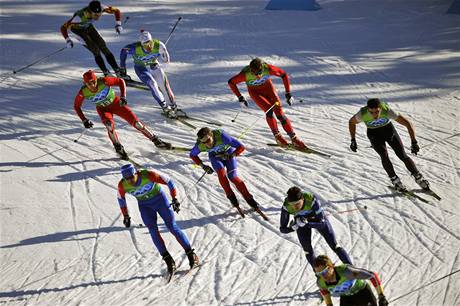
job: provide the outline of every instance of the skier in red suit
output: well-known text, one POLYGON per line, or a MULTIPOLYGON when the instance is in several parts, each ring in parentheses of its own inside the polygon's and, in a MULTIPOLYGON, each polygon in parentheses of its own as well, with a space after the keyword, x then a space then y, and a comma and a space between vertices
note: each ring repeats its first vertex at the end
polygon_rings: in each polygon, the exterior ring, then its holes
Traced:
POLYGON ((282 79, 285 89, 286 102, 291 105, 294 100, 290 92, 290 84, 288 76, 285 71, 278 67, 264 62, 259 58, 254 58, 249 65, 243 68, 241 72, 231 78, 228 82, 230 88, 240 101, 247 107, 248 103, 236 85, 245 81, 249 94, 259 108, 263 110, 266 114, 266 120, 270 128, 274 135, 276 142, 281 146, 287 146, 288 142, 283 137, 279 131, 276 119, 274 117, 274 113, 285 131, 291 139, 293 145, 300 149, 306 148, 305 144, 298 138, 293 129, 290 121, 285 115, 281 105, 281 101, 278 95, 270 77, 272 75, 280 77, 282 79), (273 109, 269 109, 274 105, 273 109))
POLYGON ((130 159, 119 140, 118 135, 115 130, 115 123, 113 117, 114 114, 118 115, 139 131, 159 148, 166 149, 170 148, 171 144, 162 141, 145 126, 132 111, 127 105, 126 94, 126 86, 123 79, 115 77, 107 77, 97 78, 96 74, 91 69, 82 75, 84 84, 79 91, 74 100, 74 108, 77 114, 82 121, 85 128, 93 128, 93 123, 87 119, 81 109, 81 107, 85 99, 95 104, 98 113, 102 123, 104 124, 108 132, 108 135, 116 151, 122 159, 127 160, 130 159), (117 96, 111 86, 119 86, 121 98, 117 96))

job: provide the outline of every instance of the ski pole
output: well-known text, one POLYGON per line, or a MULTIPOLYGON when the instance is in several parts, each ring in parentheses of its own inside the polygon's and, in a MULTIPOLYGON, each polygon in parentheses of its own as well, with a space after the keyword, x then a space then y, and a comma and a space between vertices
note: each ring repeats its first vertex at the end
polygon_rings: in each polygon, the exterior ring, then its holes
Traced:
POLYGON ((413 290, 405 294, 401 295, 400 296, 389 301, 388 303, 392 303, 397 300, 415 292, 420 290, 421 289, 439 281, 456 273, 460 272, 460 269, 459 269, 444 276, 431 282, 413 290))
MULTIPOLYGON (((255 120, 249 127, 245 129, 237 139, 239 140, 243 138, 246 134, 248 132, 256 125, 259 120, 263 118, 261 115, 260 117, 255 120)), ((273 104, 268 110, 264 112, 264 116, 269 112, 276 106, 279 105, 279 102, 277 102, 273 104)))
POLYGON ((167 39, 165 43, 166 46, 171 37, 176 27, 182 18, 183 17, 179 17, 173 27, 167 38, 167 39))
POLYGON ((77 138, 72 141, 76 143, 77 143, 80 138, 86 133, 87 129, 88 128, 84 128, 77 138))
POLYGON ((27 68, 32 66, 38 63, 43 60, 48 58, 66 49, 66 47, 63 47, 59 49, 58 50, 51 53, 41 58, 30 64, 16 70, 13 70, 13 74, 15 74, 26 69, 27 68))

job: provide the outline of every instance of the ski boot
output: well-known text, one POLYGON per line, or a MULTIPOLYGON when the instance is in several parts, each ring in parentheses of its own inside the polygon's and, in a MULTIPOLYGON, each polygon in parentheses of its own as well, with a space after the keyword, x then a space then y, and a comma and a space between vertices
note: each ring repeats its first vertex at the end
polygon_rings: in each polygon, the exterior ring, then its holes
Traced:
POLYGON ((279 132, 275 134, 274 133, 275 140, 278 145, 282 147, 284 147, 288 146, 288 143, 279 132))
POLYGON ((236 208, 238 212, 241 216, 242 218, 246 217, 244 215, 244 213, 240 207, 237 199, 235 194, 230 194, 232 195, 227 195, 227 197, 230 201, 233 206, 234 207, 236 208))
POLYGON ((113 77, 113 74, 108 70, 103 70, 102 72, 104 75, 104 77, 113 77))
POLYGON ((407 189, 403 184, 398 176, 395 176, 390 178, 393 185, 395 189, 396 190, 400 192, 404 192, 408 190, 407 189))
POLYGON ((177 117, 177 115, 173 109, 169 106, 164 106, 166 107, 162 107, 163 113, 166 117, 172 119, 176 119, 177 117))
POLYGON ((300 149, 302 150, 307 149, 306 145, 299 139, 297 135, 295 135, 291 137, 292 144, 293 144, 295 148, 300 149))
POLYGON ((417 173, 413 175, 416 182, 423 190, 428 190, 430 189, 429 182, 425 179, 421 173, 417 173))
POLYGON ((176 270, 176 267, 174 259, 171 256, 167 250, 166 253, 162 254, 163 259, 165 262, 167 266, 167 270, 170 275, 174 274, 176 270))
POLYGON ((192 269, 197 266, 198 266, 200 262, 199 261, 199 257, 195 254, 194 249, 190 249, 192 250, 186 251, 186 254, 189 261, 190 270, 191 269, 192 269))
POLYGON ((119 143, 114 143, 114 148, 116 152, 120 157, 123 160, 129 161, 129 157, 128 155, 124 149, 124 147, 119 143))
POLYGON ((187 114, 181 109, 176 106, 178 105, 175 105, 171 106, 171 107, 174 112, 177 118, 178 117, 187 117, 187 114))
POLYGON ((152 139, 151 139, 155 146, 161 149, 171 149, 172 147, 173 146, 169 143, 165 142, 161 140, 155 135, 153 135, 152 139))
POLYGON ((127 76, 126 68, 120 68, 122 67, 115 69, 115 73, 118 78, 121 78, 126 81, 130 81, 131 79, 131 78, 128 74, 127 76))

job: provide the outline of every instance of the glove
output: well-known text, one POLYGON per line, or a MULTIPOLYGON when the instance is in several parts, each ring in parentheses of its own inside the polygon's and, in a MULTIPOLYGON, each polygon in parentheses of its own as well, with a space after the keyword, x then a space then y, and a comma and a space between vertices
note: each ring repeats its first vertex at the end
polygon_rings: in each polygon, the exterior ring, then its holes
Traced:
POLYGON ((378 305, 381 306, 387 306, 389 304, 386 298, 382 293, 380 296, 379 294, 378 301, 378 305))
POLYGON ((86 119, 84 120, 83 121, 84 127, 87 128, 92 128, 93 126, 93 124, 90 120, 86 119))
POLYGON ((124 226, 127 228, 129 228, 131 224, 131 219, 129 215, 125 215, 123 221, 124 226))
POLYGON ((71 47, 72 49, 74 45, 73 42, 69 36, 67 39, 66 37, 66 47, 70 49, 71 47))
POLYGON ((353 152, 357 152, 357 147, 358 149, 357 143, 355 138, 352 138, 351 141, 350 148, 353 152))
POLYGON ((119 105, 122 106, 124 106, 128 104, 126 97, 120 97, 119 105))
POLYGON ((240 103, 241 103, 246 107, 248 107, 248 103, 246 99, 242 96, 239 96, 238 99, 240 103))
POLYGON ((290 107, 294 101, 294 99, 288 91, 285 95, 286 99, 286 103, 287 102, 290 107))
POLYGON ((412 140, 411 147, 411 153, 415 154, 416 156, 418 152, 419 152, 420 148, 418 144, 417 140, 413 139, 415 140, 412 140))
POLYGON ((171 204, 171 205, 173 209, 176 213, 179 213, 180 209, 180 202, 175 198, 173 198, 171 204))
POLYGON ((115 28, 117 34, 121 34, 122 30, 123 32, 123 27, 121 26, 121 22, 119 21, 117 21, 115 28))
POLYGON ((290 226, 293 230, 297 230, 301 227, 303 227, 308 223, 305 219, 304 217, 294 217, 293 221, 292 219, 290 225, 290 226))
POLYGON ((214 171, 210 166, 203 164, 201 165, 203 166, 201 166, 204 171, 208 174, 212 174, 214 171))
POLYGON ((228 160, 234 157, 235 156, 234 153, 224 152, 222 153, 216 154, 215 156, 223 160, 228 160))

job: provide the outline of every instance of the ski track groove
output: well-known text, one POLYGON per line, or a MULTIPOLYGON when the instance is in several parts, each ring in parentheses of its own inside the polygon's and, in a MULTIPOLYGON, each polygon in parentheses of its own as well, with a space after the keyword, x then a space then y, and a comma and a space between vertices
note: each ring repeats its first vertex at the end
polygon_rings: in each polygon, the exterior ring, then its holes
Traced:
POLYGON ((357 211, 362 215, 364 220, 368 223, 372 231, 377 234, 380 238, 381 239, 395 252, 400 255, 402 259, 406 260, 412 264, 413 266, 417 267, 418 264, 414 261, 408 257, 401 253, 401 252, 388 242, 386 238, 381 234, 377 231, 371 222, 365 214, 360 210, 357 211))
MULTIPOLYGON (((453 276, 448 276, 450 277, 446 280, 447 282, 446 286, 444 288, 444 292, 442 305, 446 305, 447 295, 448 292, 450 288, 450 283, 451 285, 450 278, 453 276)), ((452 263, 452 265, 450 269, 448 274, 452 273, 453 272, 455 268, 455 264, 457 261, 459 257, 460 250, 459 250, 456 255, 452 263)))
MULTIPOLYGON (((98 283, 99 281, 96 274, 97 260, 96 251, 97 253, 98 244, 99 232, 99 230, 93 240, 93 243, 90 258, 90 268, 92 276, 93 281, 96 283, 96 287, 99 292, 100 292, 100 288, 98 283)), ((99 218, 99 222, 97 228, 100 229, 101 225, 101 218, 99 218)))

